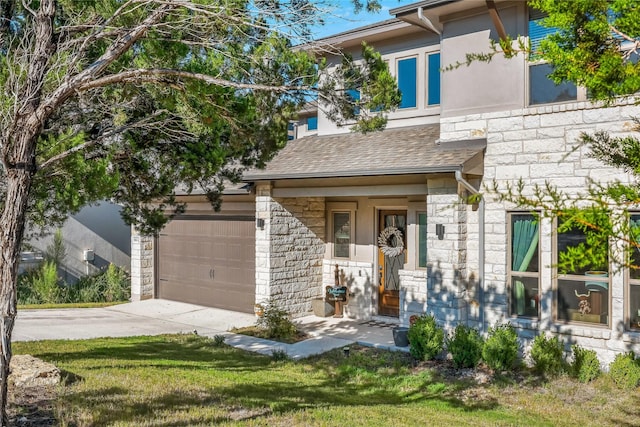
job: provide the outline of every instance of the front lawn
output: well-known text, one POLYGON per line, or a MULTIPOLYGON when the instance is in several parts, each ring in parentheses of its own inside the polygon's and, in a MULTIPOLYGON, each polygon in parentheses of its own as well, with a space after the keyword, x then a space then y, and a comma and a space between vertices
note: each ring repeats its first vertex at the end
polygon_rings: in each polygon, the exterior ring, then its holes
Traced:
POLYGON ((479 385, 468 375, 459 376, 434 364, 414 366, 409 355, 353 346, 347 359, 341 349, 302 361, 275 361, 271 358, 241 351, 196 335, 172 335, 167 336, 67 341, 21 342, 13 344, 14 354, 28 353, 58 365, 68 376, 67 385, 60 386, 53 411, 60 425, 179 426, 208 425, 291 426, 396 426, 457 425, 490 426, 577 425, 582 426, 637 425, 640 418, 640 391, 624 392, 616 390, 607 376, 587 386, 564 377, 549 383, 528 374, 511 375, 479 385))

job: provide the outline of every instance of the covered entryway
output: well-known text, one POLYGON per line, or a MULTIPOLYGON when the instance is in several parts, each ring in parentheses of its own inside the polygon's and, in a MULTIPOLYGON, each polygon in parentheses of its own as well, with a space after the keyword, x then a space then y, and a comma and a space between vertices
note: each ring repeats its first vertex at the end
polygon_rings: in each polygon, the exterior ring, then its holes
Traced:
POLYGON ((252 313, 255 300, 255 220, 254 216, 224 215, 186 215, 173 219, 158 236, 156 257, 157 289, 156 295, 160 298, 237 311, 252 313))

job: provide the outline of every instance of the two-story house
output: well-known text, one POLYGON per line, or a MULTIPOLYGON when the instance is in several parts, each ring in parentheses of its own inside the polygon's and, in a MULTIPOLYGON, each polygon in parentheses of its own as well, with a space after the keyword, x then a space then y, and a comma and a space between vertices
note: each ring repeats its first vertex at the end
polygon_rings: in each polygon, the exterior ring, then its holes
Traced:
POLYGON ((488 196, 475 203, 466 203, 467 196, 484 192, 484 186, 521 180, 528 186, 548 181, 571 195, 583 191, 589 178, 601 181, 630 179, 620 170, 607 167, 589 157, 585 148, 573 149, 580 133, 604 129, 617 136, 630 130, 633 116, 640 116, 640 108, 627 100, 605 108, 588 102, 584 89, 567 84, 556 86, 546 77, 550 66, 517 57, 509 60, 498 56, 491 61, 443 72, 443 67, 464 60, 466 53, 486 52, 502 31, 514 37, 527 35, 534 44, 546 33, 538 24, 541 16, 521 1, 472 1, 428 0, 390 10, 394 18, 321 40, 357 56, 363 40, 382 53, 402 92, 402 103, 390 116, 386 131, 359 135, 328 121, 321 106, 309 109, 291 128, 289 144, 263 169, 246 173, 244 194, 226 194, 223 212, 214 216, 204 202, 193 199, 187 215, 171 223, 158 240, 133 236, 133 294, 139 297, 159 296, 250 311, 253 303, 273 298, 296 316, 310 314, 312 299, 324 296, 324 287, 333 284, 336 264, 349 293, 344 315, 360 320, 385 315, 407 325, 412 314, 431 313, 448 329, 462 322, 485 330, 499 322, 511 321, 525 342, 545 330, 558 334, 566 341, 595 349, 603 362, 611 361, 617 352, 640 349, 640 274, 602 265, 579 271, 556 271, 558 254, 585 237, 577 230, 557 234, 554 220, 541 219, 488 196), (582 300, 588 300, 589 310, 580 310, 582 300))

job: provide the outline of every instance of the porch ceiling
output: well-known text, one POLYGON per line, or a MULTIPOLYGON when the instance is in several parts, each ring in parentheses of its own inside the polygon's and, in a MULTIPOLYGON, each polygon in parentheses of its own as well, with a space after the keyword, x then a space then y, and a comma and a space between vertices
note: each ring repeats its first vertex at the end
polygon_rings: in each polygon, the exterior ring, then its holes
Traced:
POLYGON ((438 144, 437 140, 440 134, 440 126, 434 125, 397 128, 365 134, 353 133, 319 136, 311 136, 291 141, 270 161, 265 169, 247 171, 244 175, 244 181, 253 181, 287 179, 421 174, 453 172, 457 170, 471 174, 482 170, 483 151, 486 146, 486 139, 466 141, 449 142, 438 144))

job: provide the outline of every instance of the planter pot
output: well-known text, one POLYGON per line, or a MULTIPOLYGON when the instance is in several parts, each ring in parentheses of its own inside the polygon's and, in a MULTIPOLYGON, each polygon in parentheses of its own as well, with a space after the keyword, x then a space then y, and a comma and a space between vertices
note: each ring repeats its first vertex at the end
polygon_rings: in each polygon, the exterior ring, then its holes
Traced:
POLYGON ((312 307, 314 315, 321 317, 327 317, 333 315, 335 310, 333 304, 324 300, 323 298, 316 298, 312 300, 312 307))
POLYGON ((402 327, 398 326, 393 328, 392 332, 395 346, 400 347, 405 347, 409 345, 408 337, 408 333, 409 327, 402 327))
POLYGON ((264 313, 264 308, 262 305, 258 304, 254 305, 254 313, 256 316, 257 317, 262 317, 264 313))

